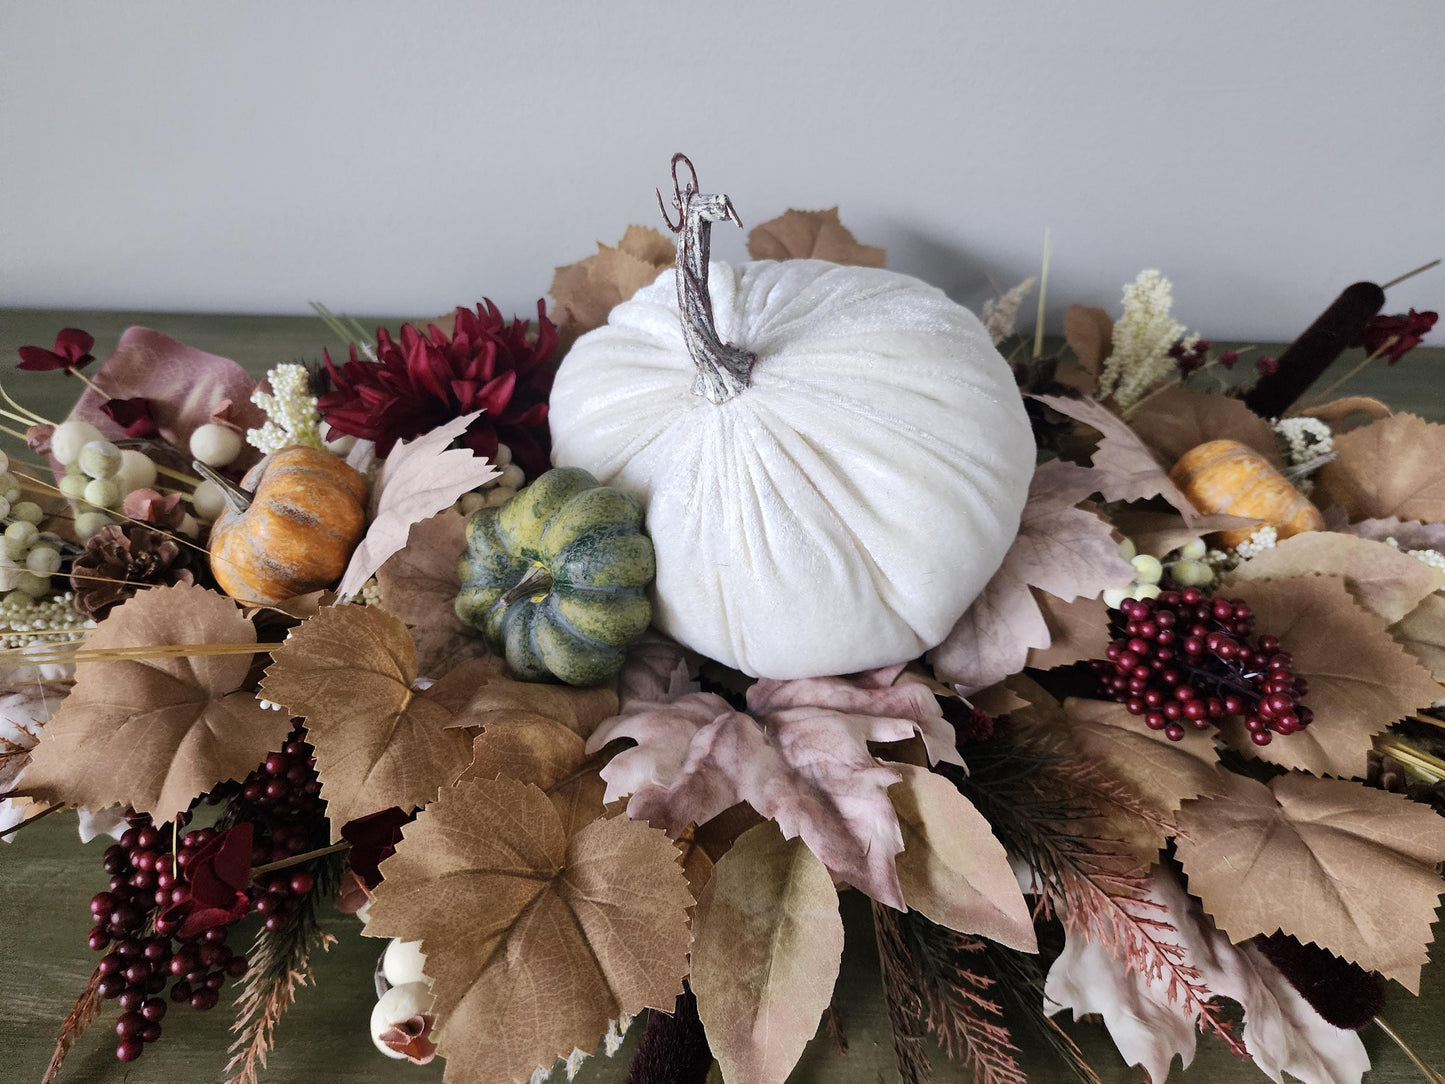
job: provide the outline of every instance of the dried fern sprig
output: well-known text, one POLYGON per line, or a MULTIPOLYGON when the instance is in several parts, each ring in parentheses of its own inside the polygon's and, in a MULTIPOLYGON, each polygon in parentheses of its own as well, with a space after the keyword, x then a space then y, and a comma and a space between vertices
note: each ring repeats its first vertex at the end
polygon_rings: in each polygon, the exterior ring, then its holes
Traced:
POLYGON ((342 856, 330 856, 316 865, 314 886, 304 899, 291 920, 282 930, 273 933, 260 929, 250 951, 251 964, 235 1002, 237 1017, 231 1029, 237 1036, 228 1051, 232 1056, 225 1068, 228 1084, 257 1084, 260 1071, 264 1069, 268 1052, 274 1048, 276 1027, 300 987, 313 983, 312 956, 317 950, 326 951, 338 940, 319 926, 316 903, 333 895, 345 860, 342 856))
POLYGON ((90 977, 86 986, 63 1021, 52 1058, 40 1084, 53 1084, 71 1048, 98 1015, 101 1002, 100 991, 101 971, 97 968, 90 977))
POLYGON ((1095 767, 1037 744, 1024 744, 993 756, 971 756, 971 776, 954 780, 988 820, 1007 849, 1028 863, 1038 879, 1041 912, 1058 916, 1068 928, 1107 947, 1125 965, 1164 985, 1168 997, 1197 1019, 1200 1029, 1218 1034, 1240 1058, 1249 1059, 1249 1053, 1212 1002, 1214 995, 1199 980, 1198 970, 1187 962, 1183 948, 1168 938, 1174 927, 1162 916, 1163 908, 1147 896, 1152 855, 1143 856, 1111 830, 1108 814, 1119 811, 1158 820, 1121 785, 1102 776, 1095 767))

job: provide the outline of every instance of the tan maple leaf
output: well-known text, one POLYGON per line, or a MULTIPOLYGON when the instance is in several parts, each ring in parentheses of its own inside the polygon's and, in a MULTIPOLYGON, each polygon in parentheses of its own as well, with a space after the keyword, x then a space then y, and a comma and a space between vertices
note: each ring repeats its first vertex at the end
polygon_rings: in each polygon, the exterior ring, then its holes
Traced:
POLYGON ((1091 399, 1060 396, 1033 396, 1039 401, 1056 411, 1083 423, 1102 435, 1091 461, 1096 477, 1096 490, 1108 501, 1134 501, 1161 497, 1191 521, 1199 514, 1190 501, 1168 477, 1168 465, 1163 464, 1125 421, 1101 404, 1091 399))
POLYGON ((289 715, 304 717, 315 754, 322 798, 327 801, 333 843, 347 821, 395 806, 409 811, 435 799, 439 788, 451 785, 472 762, 473 732, 457 728, 462 712, 493 665, 486 661, 467 662, 424 691, 417 690, 417 655, 410 635, 403 622, 375 607, 341 606, 326 608, 296 628, 275 652, 262 684, 264 698, 284 706, 289 715))
POLYGON ((566 336, 574 337, 605 324, 612 308, 629 299, 641 288, 654 282, 661 273, 674 265, 676 257, 675 243, 657 229, 631 224, 616 247, 598 243, 598 252, 576 263, 556 268, 550 291, 555 303, 552 316, 566 336))
POLYGON ((1445 888, 1434 867, 1445 858, 1445 822, 1428 805, 1349 782, 1290 773, 1273 778, 1268 785, 1232 775, 1229 794, 1187 802, 1181 811, 1178 856, 1189 879, 1190 888, 1232 942, 1281 930, 1305 943, 1312 942, 1418 992, 1421 967, 1428 962, 1432 923, 1440 892, 1445 888))
POLYGON ((1283 540, 1239 565, 1220 589, 1227 594, 1246 581, 1313 575, 1338 576, 1358 604, 1388 622, 1398 622, 1428 596, 1445 586, 1445 574, 1385 543, 1328 531, 1310 531, 1283 540))
POLYGON ((1222 514, 1210 515, 1196 514, 1186 518, 1177 512, 1158 512, 1132 507, 1122 506, 1111 510, 1109 517, 1115 528, 1135 545, 1137 551, 1162 558, 1167 554, 1189 542, 1212 532, 1255 527, 1260 521, 1244 517, 1222 514))
POLYGON ((1359 606, 1340 576, 1313 575, 1276 580, 1242 581, 1231 587, 1231 594, 1244 600, 1254 610, 1258 633, 1276 636, 1292 657, 1293 672, 1309 684, 1303 703, 1314 712, 1314 722, 1307 728, 1260 747, 1252 744, 1241 720, 1235 719, 1221 727, 1221 732, 1235 749, 1283 767, 1348 778, 1364 775, 1374 736, 1396 721, 1442 696, 1441 686, 1389 635, 1385 620, 1359 606))
POLYGON ((398 442, 387 457, 371 494, 371 521, 338 586, 336 594, 344 599, 356 594, 383 562, 405 546, 411 527, 451 506, 461 495, 475 489, 499 475, 501 471, 485 458, 474 454, 469 448, 448 448, 479 415, 479 411, 456 418, 408 442, 398 442))
POLYGON ((1003 845, 996 839, 987 820, 949 780, 926 769, 912 765, 893 764, 903 779, 888 791, 903 832, 904 850, 895 860, 905 903, 932 921, 962 933, 978 934, 1024 952, 1037 952, 1037 942, 1030 909, 1018 885, 1003 845))
POLYGON ((529 1079, 534 1070, 578 1049, 592 1050, 611 1020, 649 1007, 671 1011, 688 969, 688 908, 694 904, 672 843, 660 832, 622 817, 591 821, 569 838, 553 803, 538 787, 503 778, 471 780, 448 789, 409 826, 394 855, 381 864, 383 878, 369 912, 365 934, 421 942, 433 988, 437 1048, 447 1061, 444 1079, 451 1084, 484 1084, 529 1079))
POLYGON ((849 230, 840 223, 837 206, 826 210, 816 211, 789 210, 782 215, 757 226, 750 232, 747 245, 749 254, 756 260, 783 260, 801 258, 825 260, 841 264, 882 268, 885 263, 886 251, 882 248, 860 244, 849 230))
POLYGON ((1430 671, 1436 681, 1445 683, 1445 595, 1435 594, 1426 598, 1421 604, 1390 628, 1391 634, 1430 671))
POLYGON ((420 673, 429 676, 440 675, 465 660, 488 657, 490 653, 479 633, 456 616, 454 602, 460 587, 457 562, 465 546, 465 517, 451 509, 411 526, 406 545, 387 559, 376 572, 381 607, 409 625, 416 645, 420 673))
POLYGON ((196 585, 176 585, 143 590, 113 610, 86 639, 86 651, 175 647, 176 653, 132 659, 90 659, 77 664, 74 687, 43 731, 22 781, 22 792, 45 801, 96 809, 122 803, 164 821, 189 808, 193 799, 225 780, 242 779, 284 741, 292 726, 287 716, 264 709, 245 685, 253 658, 252 654, 183 655, 188 645, 256 643, 256 630, 231 599, 196 585))
POLYGON ((1445 522, 1445 425, 1431 423, 1413 414, 1402 413, 1334 437, 1335 460, 1318 471, 1313 501, 1323 509, 1336 504, 1353 520, 1391 517, 1433 523, 1445 522))
POLYGON ((1105 588, 1122 586, 1132 580, 1133 567, 1121 557, 1107 521, 1075 505, 1099 484, 1094 471, 1060 461, 1051 461, 1036 469, 1017 535, 999 570, 944 640, 928 657, 940 678, 958 685, 965 694, 995 683, 1025 667, 1031 650, 1048 648, 1054 636, 1034 589, 1051 594, 1061 601, 1098 596, 1105 588))
POLYGON ((1024 665, 1031 668, 1046 670, 1068 665, 1087 659, 1103 658, 1111 639, 1107 606, 1100 597, 1079 598, 1066 602, 1044 591, 1033 592, 1049 633, 1049 643, 1045 647, 1029 649, 1024 665))
POLYGON ((1128 421, 1133 430, 1166 466, 1171 466, 1186 452, 1199 445, 1213 440, 1226 439, 1238 441, 1258 452, 1277 468, 1284 466, 1274 432, 1268 421, 1256 414, 1240 400, 1216 393, 1206 393, 1175 385, 1150 395, 1130 413, 1128 421))
POLYGON ((717 863, 712 879, 702 894, 694 920, 691 981, 710 1047, 728 1084, 784 1084, 830 1003, 839 972, 844 939, 837 894, 828 871, 800 839, 785 840, 775 824, 765 823, 747 830, 717 863))

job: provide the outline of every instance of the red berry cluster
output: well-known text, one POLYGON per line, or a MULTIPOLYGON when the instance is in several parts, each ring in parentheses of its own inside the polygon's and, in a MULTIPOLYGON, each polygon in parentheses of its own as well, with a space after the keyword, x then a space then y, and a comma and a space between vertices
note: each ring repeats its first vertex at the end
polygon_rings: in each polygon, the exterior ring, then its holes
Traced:
MULTIPOLYGON (((249 961, 225 945, 230 927, 247 913, 259 914, 267 931, 281 932, 315 885, 314 874, 302 869, 277 870, 248 884, 233 913, 223 912, 209 927, 186 933, 185 922, 193 897, 188 869, 200 853, 213 849, 221 834, 238 824, 251 824, 251 866, 283 861, 310 849, 325 839, 324 807, 309 745, 298 728, 278 753, 273 753, 236 789, 233 784, 220 827, 187 831, 176 841, 172 825, 155 825, 147 814, 131 813, 120 842, 106 849, 102 863, 110 878, 108 890, 95 895, 89 904, 95 923, 87 940, 91 949, 105 953, 98 967, 100 997, 119 1001, 117 1059, 128 1062, 140 1057, 145 1045, 159 1039, 167 1004, 160 995, 170 983, 170 999, 202 1012, 213 1008, 227 979, 245 975, 249 961)), ((176 819, 181 829, 192 819, 187 812, 176 819)))
POLYGON ((1314 714, 1299 701, 1307 692, 1307 681, 1292 674, 1292 659, 1274 636, 1251 638, 1256 618, 1243 601, 1208 597, 1193 587, 1161 592, 1156 599, 1126 600, 1111 617, 1112 640, 1105 659, 1091 662, 1106 695, 1123 704, 1152 729, 1163 731, 1170 740, 1181 741, 1188 727, 1207 729, 1232 716, 1242 716, 1255 745, 1268 745, 1274 733, 1288 735, 1309 726, 1314 714))

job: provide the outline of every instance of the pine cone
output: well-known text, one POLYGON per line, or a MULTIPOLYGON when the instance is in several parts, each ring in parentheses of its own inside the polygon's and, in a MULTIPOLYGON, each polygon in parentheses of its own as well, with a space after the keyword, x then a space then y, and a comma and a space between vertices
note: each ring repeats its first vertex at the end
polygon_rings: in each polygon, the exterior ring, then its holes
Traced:
POLYGON ((85 550, 73 563, 71 580, 76 610, 98 621, 112 608, 134 595, 141 585, 193 584, 195 580, 190 568, 189 551, 171 537, 139 524, 114 524, 103 529, 88 540, 85 550))

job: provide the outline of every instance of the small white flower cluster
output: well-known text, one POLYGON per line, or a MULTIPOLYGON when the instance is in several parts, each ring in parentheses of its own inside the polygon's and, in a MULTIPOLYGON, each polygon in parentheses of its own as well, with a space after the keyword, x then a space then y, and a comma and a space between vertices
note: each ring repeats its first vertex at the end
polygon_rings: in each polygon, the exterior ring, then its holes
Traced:
POLYGON ((1239 557, 1247 560, 1275 547, 1278 540, 1278 533, 1276 527, 1265 525, 1255 530, 1247 540, 1241 543, 1235 548, 1239 557))
POLYGON ((1328 424, 1318 418, 1306 417, 1275 419, 1272 426, 1283 447, 1290 465, 1302 465, 1334 451, 1332 432, 1328 424))
MULTIPOLYGON (((1143 270, 1132 284, 1125 285, 1123 293, 1123 315, 1113 328, 1113 351, 1103 364, 1099 381, 1099 398, 1112 396, 1121 409, 1127 409, 1137 403, 1152 386, 1170 374, 1177 362, 1168 352, 1184 336, 1186 329, 1171 317, 1172 285, 1158 270, 1143 270)), ((1193 346, 1198 337, 1191 336, 1182 342, 1186 351, 1193 346)))
MULTIPOLYGON (((1414 549, 1403 551, 1408 555, 1445 574, 1445 554, 1433 549, 1414 549)), ((1386 544, 1399 549, 1399 543, 1394 537, 1386 538, 1386 544)))
POLYGON ((381 590, 377 579, 373 576, 364 583, 358 593, 359 600, 365 605, 380 606, 382 602, 381 590))
POLYGON ((1239 556, 1233 551, 1227 551, 1214 548, 1209 548, 1204 558, 1205 563, 1217 574, 1230 571, 1238 566, 1239 556))
POLYGON ((1011 288, 999 298, 985 301, 980 312, 980 317, 994 345, 1015 333, 1018 310, 1022 301, 1032 289, 1037 281, 1035 277, 1031 277, 1011 288))
POLYGON ((246 440, 264 454, 271 454, 287 446, 298 445, 321 449, 324 445, 320 434, 317 401, 310 393, 308 372, 302 364, 288 363, 273 367, 266 376, 273 390, 270 394, 257 389, 250 400, 267 414, 268 420, 261 428, 248 430, 246 440))

